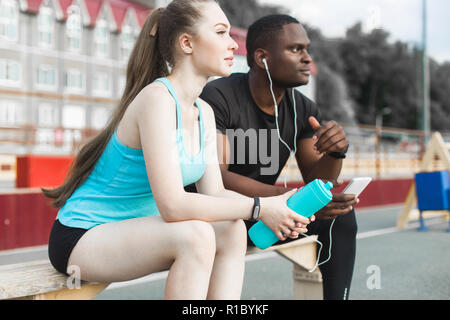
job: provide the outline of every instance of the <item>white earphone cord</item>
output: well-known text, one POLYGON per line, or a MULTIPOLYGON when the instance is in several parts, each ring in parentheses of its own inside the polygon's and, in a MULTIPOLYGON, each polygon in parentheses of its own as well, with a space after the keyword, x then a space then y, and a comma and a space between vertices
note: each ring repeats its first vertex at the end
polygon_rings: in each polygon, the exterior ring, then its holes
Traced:
MULTIPOLYGON (((273 85, 269 70, 265 57, 262 61, 264 64, 267 75, 269 80, 270 86, 270 90, 274 103, 276 126, 279 140, 284 144, 292 155, 292 151, 288 145, 281 137, 278 122, 278 107, 275 96, 273 90, 273 85)), ((332 230, 335 220, 334 218, 330 226, 329 233, 330 244, 329 245, 329 253, 328 258, 324 261, 319 263, 320 256, 323 245, 319 240, 315 240, 320 246, 317 256, 315 266, 308 272, 314 272, 317 267, 327 262, 331 259, 332 235, 332 230)), ((294 139, 294 148, 293 152, 296 153, 296 147, 297 125, 297 121, 296 102, 294 94, 294 89, 292 89, 292 97, 294 113, 294 126, 295 130, 294 139)), ((284 182, 284 187, 287 188, 287 177, 285 177, 284 182)), ((300 234, 305 237, 310 237, 305 234, 300 234)))
MULTIPOLYGON (((329 245, 328 257, 325 261, 319 262, 321 252, 323 245, 319 240, 315 240, 320 246, 320 247, 317 254, 316 263, 314 267, 310 270, 307 271, 310 272, 314 272, 318 266, 319 266, 326 263, 327 262, 331 259, 332 238, 332 229, 336 218, 334 218, 330 226, 329 233, 330 244, 329 245)), ((305 237, 309 237, 309 235, 304 234, 300 234, 305 237)))
MULTIPOLYGON (((263 62, 265 66, 265 70, 266 70, 270 85, 270 90, 273 100, 274 103, 276 126, 279 140, 284 144, 290 153, 292 152, 292 151, 288 145, 281 137, 278 122, 278 107, 275 96, 273 90, 273 85, 272 81, 266 60, 267 59, 263 59, 263 62)), ((293 146, 294 144, 294 155, 296 152, 296 146, 297 126, 297 122, 296 103, 294 93, 294 88, 292 91, 293 108, 294 112, 294 129, 295 127, 294 141, 293 146)))

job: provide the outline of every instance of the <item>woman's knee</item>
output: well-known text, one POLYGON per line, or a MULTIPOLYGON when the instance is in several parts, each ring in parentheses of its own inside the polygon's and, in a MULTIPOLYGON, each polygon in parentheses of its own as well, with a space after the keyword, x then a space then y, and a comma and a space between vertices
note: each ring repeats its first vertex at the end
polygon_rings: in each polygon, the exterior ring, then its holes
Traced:
POLYGON ((209 261, 214 259, 216 249, 215 238, 215 233, 213 228, 210 223, 197 220, 184 221, 177 235, 176 250, 178 256, 187 255, 193 258, 209 261))
POLYGON ((247 235, 246 237, 247 230, 243 221, 244 220, 236 220, 232 221, 228 221, 215 225, 217 252, 222 252, 226 251, 231 252, 231 251, 240 253, 245 254, 247 246, 247 235))

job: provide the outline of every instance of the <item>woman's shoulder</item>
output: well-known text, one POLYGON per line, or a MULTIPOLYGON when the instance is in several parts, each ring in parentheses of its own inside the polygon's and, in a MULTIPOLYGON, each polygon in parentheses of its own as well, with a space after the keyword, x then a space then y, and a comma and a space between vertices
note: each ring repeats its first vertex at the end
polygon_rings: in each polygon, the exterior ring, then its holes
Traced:
POLYGON ((146 105, 152 102, 158 102, 158 104, 171 104, 174 102, 171 98, 170 94, 167 89, 162 83, 158 82, 152 82, 146 86, 140 91, 136 97, 136 102, 146 105))
POLYGON ((175 101, 171 97, 169 93, 162 83, 153 82, 142 89, 130 104, 127 111, 130 115, 129 119, 133 119, 133 123, 137 124, 138 127, 143 126, 158 124, 167 122, 167 127, 170 127, 170 123, 175 123, 176 113, 175 101))
POLYGON ((140 115, 152 114, 153 115, 167 112, 170 113, 174 112, 175 101, 172 99, 170 94, 165 86, 161 83, 157 82, 153 82, 142 89, 135 98, 132 103, 133 107, 138 113, 140 115))

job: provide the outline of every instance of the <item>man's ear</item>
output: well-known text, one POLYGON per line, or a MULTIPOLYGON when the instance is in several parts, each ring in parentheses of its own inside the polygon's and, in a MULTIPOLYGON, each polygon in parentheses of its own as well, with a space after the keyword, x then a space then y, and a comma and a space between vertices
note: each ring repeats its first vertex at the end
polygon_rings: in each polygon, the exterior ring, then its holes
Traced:
POLYGON ((265 58, 268 65, 270 60, 270 59, 269 55, 267 51, 263 49, 256 49, 254 53, 254 58, 255 64, 259 67, 263 69, 265 69, 265 66, 263 60, 265 58))
POLYGON ((179 38, 179 44, 181 49, 183 53, 188 54, 192 54, 193 50, 193 47, 192 36, 186 33, 183 33, 179 38))

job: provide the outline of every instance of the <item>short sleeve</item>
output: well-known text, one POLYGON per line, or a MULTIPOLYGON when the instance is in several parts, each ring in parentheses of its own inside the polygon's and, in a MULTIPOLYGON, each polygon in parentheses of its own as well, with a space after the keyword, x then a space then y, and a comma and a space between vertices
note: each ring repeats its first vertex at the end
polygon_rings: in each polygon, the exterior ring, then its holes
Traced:
POLYGON ((217 88, 211 85, 206 85, 201 93, 200 98, 207 102, 210 105, 214 112, 216 124, 216 128, 223 134, 226 134, 226 129, 231 127, 230 124, 231 121, 230 116, 230 110, 229 105, 227 101, 221 91, 217 88))
POLYGON ((308 119, 312 116, 316 118, 320 123, 322 120, 320 110, 314 102, 306 97, 304 95, 297 91, 296 94, 297 114, 302 114, 302 117, 298 121, 300 122, 299 127, 303 129, 298 133, 298 139, 303 139, 310 138, 314 135, 314 131, 311 126, 308 119))

